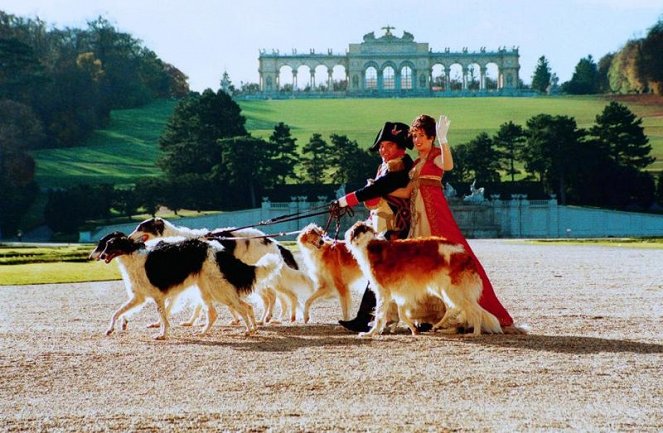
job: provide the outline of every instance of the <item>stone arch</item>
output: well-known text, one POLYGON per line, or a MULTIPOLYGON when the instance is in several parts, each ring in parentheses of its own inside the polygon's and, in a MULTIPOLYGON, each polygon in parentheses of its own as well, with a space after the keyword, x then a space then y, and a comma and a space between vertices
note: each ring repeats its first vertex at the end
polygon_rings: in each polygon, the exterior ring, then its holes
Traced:
POLYGON ((281 65, 278 69, 276 90, 286 91, 290 90, 291 92, 294 88, 293 81, 294 83, 294 71, 293 67, 286 63, 286 64, 281 65))
POLYGON ((483 69, 478 62, 470 61, 465 68, 465 82, 463 88, 467 90, 480 90, 482 87, 482 78, 483 74, 482 71, 483 69))
MULTIPOLYGON (((330 90, 345 91, 349 89, 349 85, 348 80, 349 79, 346 66, 342 64, 335 64, 331 69, 331 79, 332 81, 330 90)), ((358 77, 357 82, 358 84, 358 77)))
POLYGON ((381 88, 387 90, 396 90, 396 84, 397 68, 394 62, 389 62, 384 63, 381 70, 382 80, 382 84, 381 88))
POLYGON ((448 68, 443 64, 439 63, 435 63, 431 68, 431 89, 434 91, 443 91, 448 90, 449 84, 449 75, 448 68))
POLYGON ((380 69, 378 64, 374 62, 367 62, 364 67, 363 72, 364 77, 363 82, 363 87, 366 89, 378 89, 378 72, 380 69))
POLYGON ((329 67, 325 64, 319 63, 312 70, 312 78, 313 82, 310 90, 317 91, 325 91, 329 90, 329 84, 330 86, 329 77, 331 72, 329 67))
POLYGON ((484 79, 484 90, 494 90, 498 89, 499 67, 496 62, 489 61, 484 66, 485 70, 484 79))
POLYGON ((448 78, 449 86, 449 90, 463 90, 463 79, 464 69, 463 65, 459 62, 454 62, 449 65, 449 80, 448 78))
POLYGON ((399 88, 403 90, 413 90, 416 85, 416 69, 414 63, 409 61, 405 61, 400 64, 398 73, 399 79, 399 88))

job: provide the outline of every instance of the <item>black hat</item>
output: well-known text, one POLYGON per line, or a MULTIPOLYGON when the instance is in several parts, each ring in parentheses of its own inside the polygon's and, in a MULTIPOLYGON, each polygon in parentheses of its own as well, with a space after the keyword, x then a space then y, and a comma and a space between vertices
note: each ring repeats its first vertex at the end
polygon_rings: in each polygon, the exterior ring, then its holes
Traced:
POLYGON ((411 149, 413 148, 413 143, 411 138, 409 135, 409 126, 403 123, 397 122, 386 122, 384 126, 376 137, 374 144, 369 148, 371 151, 375 151, 379 149, 379 146, 382 141, 391 141, 395 143, 400 147, 404 149, 406 148, 411 149))

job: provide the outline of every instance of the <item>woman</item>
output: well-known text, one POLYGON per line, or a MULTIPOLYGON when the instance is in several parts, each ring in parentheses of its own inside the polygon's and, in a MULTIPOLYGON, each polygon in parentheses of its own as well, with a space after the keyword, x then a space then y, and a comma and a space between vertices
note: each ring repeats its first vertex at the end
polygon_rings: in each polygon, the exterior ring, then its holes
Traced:
POLYGON ((418 157, 410 173, 410 182, 407 187, 392 194, 402 197, 411 197, 411 225, 409 237, 441 236, 453 242, 462 244, 475 261, 476 266, 483 283, 483 292, 478 304, 497 317, 505 332, 518 331, 513 325, 513 319, 497 298, 491 283, 482 267, 459 228, 448 205, 441 186, 443 173, 453 168, 453 160, 447 140, 447 134, 450 123, 446 116, 441 116, 437 125, 431 116, 421 115, 415 119, 410 128, 410 132, 418 157), (436 135, 441 147, 433 146, 436 135))

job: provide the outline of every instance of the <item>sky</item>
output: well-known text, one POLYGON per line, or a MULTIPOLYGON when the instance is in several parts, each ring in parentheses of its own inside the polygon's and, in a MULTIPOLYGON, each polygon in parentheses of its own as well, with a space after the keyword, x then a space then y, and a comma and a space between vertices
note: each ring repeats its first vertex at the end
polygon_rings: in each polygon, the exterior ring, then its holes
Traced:
POLYGON ((432 51, 459 51, 466 46, 471 51, 518 47, 520 55, 520 79, 530 84, 539 57, 545 56, 561 83, 570 80, 580 58, 592 55, 596 62, 607 53, 618 51, 629 39, 644 37, 649 29, 663 16, 663 0, 400 0, 187 0, 0 0, 0 10, 25 18, 39 18, 54 28, 87 28, 87 22, 102 16, 111 22, 117 30, 131 34, 166 62, 174 65, 188 76, 191 90, 201 91, 207 88, 218 89, 223 72, 227 71, 234 85, 259 82, 258 57, 260 49, 277 49, 282 53, 289 53, 294 49, 301 53, 313 49, 317 52, 345 53, 350 43, 360 43, 364 34, 374 31, 377 37, 383 34, 382 27, 389 25, 395 28, 392 33, 399 37, 406 31, 413 34, 416 42, 428 43, 432 51))

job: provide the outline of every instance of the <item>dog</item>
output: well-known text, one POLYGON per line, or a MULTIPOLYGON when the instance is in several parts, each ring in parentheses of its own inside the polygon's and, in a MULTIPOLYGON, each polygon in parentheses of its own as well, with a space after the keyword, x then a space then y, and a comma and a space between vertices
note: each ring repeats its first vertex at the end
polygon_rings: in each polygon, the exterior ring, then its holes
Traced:
POLYGON ((314 279, 317 283, 317 290, 305 301, 303 319, 305 323, 309 322, 311 305, 318 299, 337 295, 340 302, 343 319, 348 321, 351 302, 351 286, 362 281, 367 281, 353 256, 343 241, 334 242, 326 238, 323 229, 315 224, 309 224, 300 233, 297 238, 297 243, 308 268, 314 272, 314 279))
POLYGON ((117 257, 121 273, 130 299, 113 314, 106 336, 112 334, 117 320, 133 309, 143 305, 148 298, 155 302, 160 318, 160 332, 153 338, 165 340, 169 328, 167 302, 172 305, 178 296, 188 288, 195 285, 199 289, 201 299, 207 311, 207 323, 201 334, 208 332, 216 319, 216 313, 213 301, 223 303, 242 317, 246 326, 246 336, 256 331, 255 319, 252 315, 252 309, 240 296, 253 292, 257 280, 266 279, 282 265, 278 256, 271 254, 264 257, 255 266, 244 263, 222 248, 211 243, 196 239, 186 239, 163 241, 149 247, 144 243, 130 238, 119 232, 114 232, 101 240, 89 257, 109 263, 117 257))
MULTIPOLYGON (((175 225, 164 219, 157 217, 145 220, 139 224, 129 237, 135 240, 146 241, 152 239, 170 236, 183 236, 189 238, 204 238, 217 241, 241 260, 247 263, 256 263, 263 255, 271 253, 278 253, 286 265, 281 267, 281 271, 273 276, 270 281, 266 281, 258 287, 257 292, 263 302, 265 308, 260 323, 266 323, 271 322, 276 299, 280 299, 282 316, 287 315, 288 306, 290 311, 289 320, 294 323, 300 297, 308 296, 313 290, 313 281, 297 262, 292 252, 273 239, 268 237, 261 231, 253 228, 249 228, 237 230, 232 228, 222 228, 211 231, 204 229, 192 229, 175 225)), ((192 324, 201 308, 197 307, 189 321, 183 325, 192 324)))
MULTIPOLYGON (((324 230, 316 224, 309 224, 298 234, 297 243, 304 259, 309 269, 313 270, 318 289, 313 294, 305 303, 304 312, 304 321, 308 322, 310 308, 313 302, 320 298, 337 294, 339 298, 344 320, 348 320, 348 310, 351 303, 351 292, 350 287, 358 285, 365 287, 368 282, 354 257, 348 248, 345 241, 333 241, 326 237, 324 230)), ((408 310, 408 317, 416 325, 437 323, 444 316, 446 309, 445 303, 435 296, 425 295, 417 304, 408 310)), ((393 332, 399 322, 399 317, 396 304, 392 303, 387 314, 387 323, 393 332)))
POLYGON ((437 237, 389 241, 380 239, 372 227, 361 221, 352 226, 345 234, 345 241, 360 267, 369 280, 377 298, 375 325, 368 331, 359 335, 370 337, 381 334, 387 322, 387 311, 390 300, 396 302, 400 319, 407 325, 413 335, 417 335, 417 329, 407 315, 407 308, 413 305, 427 293, 446 301, 447 307, 445 314, 433 327, 434 330, 446 327, 452 319, 458 317, 473 328, 473 336, 479 336, 483 330, 490 333, 503 333, 499 323, 495 316, 477 304, 482 292, 482 282, 476 270, 473 258, 465 251, 463 246, 437 237))

